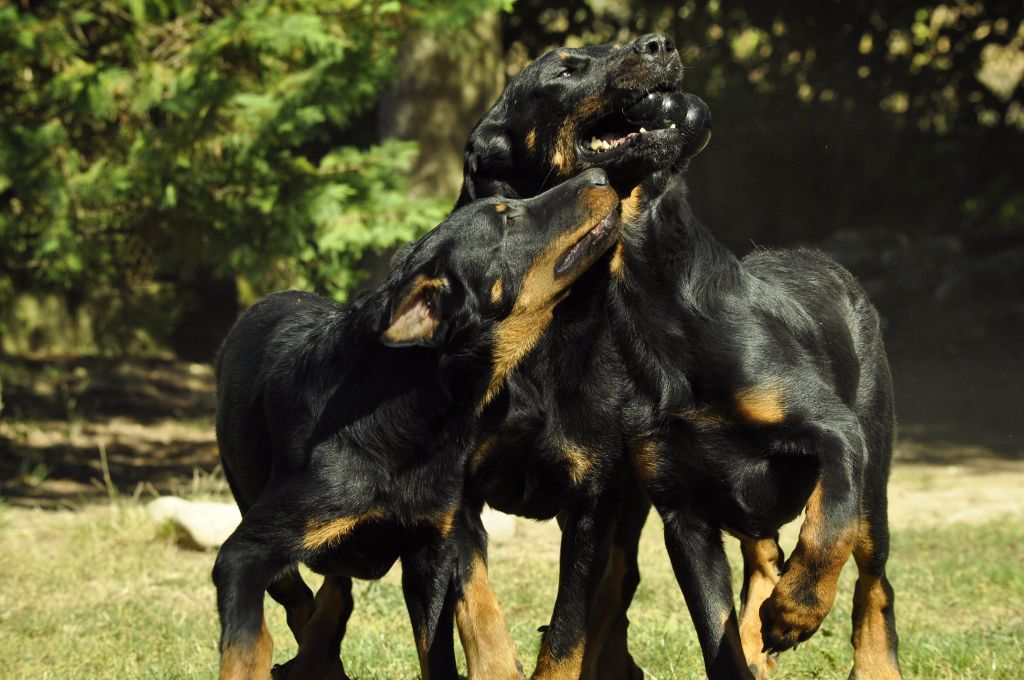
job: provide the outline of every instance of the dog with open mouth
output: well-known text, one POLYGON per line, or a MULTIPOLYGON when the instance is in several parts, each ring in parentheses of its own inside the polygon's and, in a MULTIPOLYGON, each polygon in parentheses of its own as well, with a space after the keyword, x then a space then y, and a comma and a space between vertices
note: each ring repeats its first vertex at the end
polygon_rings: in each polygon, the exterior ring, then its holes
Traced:
POLYGON ((800 251, 759 252, 740 260, 717 243, 689 210, 683 176, 688 160, 710 137, 710 113, 698 98, 679 93, 681 65, 670 39, 648 34, 626 45, 554 50, 524 69, 474 131, 467 145, 463 200, 490 194, 527 195, 587 167, 605 168, 623 201, 624 235, 607 264, 581 277, 536 348, 506 385, 506 402, 481 429, 482 442, 470 462, 471 489, 494 506, 534 517, 557 512, 563 529, 562 568, 558 594, 534 678, 640 677, 627 649, 625 611, 638 579, 634 549, 646 512, 618 467, 625 458, 664 519, 667 547, 697 630, 710 678, 764 678, 775 664, 775 655, 812 635, 832 606, 839 570, 852 554, 859 569, 853 612, 854 678, 900 678, 892 589, 885 573, 888 551, 886 489, 893 437, 892 388, 876 312, 852 276, 822 254, 800 251), (724 529, 740 537, 744 567, 740 615, 733 611, 729 573, 719 536, 724 529), (787 561, 777 543, 777 528, 806 511, 797 548, 787 561), (623 438, 629 442, 628 456, 616 453, 623 438))
MULTIPOLYGON (((563 533, 558 591, 533 675, 534 679, 636 680, 644 675, 629 654, 627 609, 640 579, 636 561, 637 543, 650 507, 630 470, 620 421, 632 383, 607 320, 608 286, 621 264, 621 249, 578 279, 543 331, 530 333, 532 350, 483 409, 478 441, 468 465, 467 504, 488 504, 503 511, 540 520, 557 516, 563 533)), ((509 82, 502 96, 472 131, 466 144, 464 182, 458 205, 488 196, 531 196, 590 167, 605 170, 621 199, 625 230, 646 228, 639 216, 644 205, 707 144, 710 133, 710 110, 696 97, 680 92, 684 69, 673 43, 663 35, 645 35, 627 44, 553 50, 537 59, 509 82)), ((462 589, 461 604, 470 607, 479 590, 462 589)), ((486 545, 481 535, 475 566, 483 569, 486 545)))

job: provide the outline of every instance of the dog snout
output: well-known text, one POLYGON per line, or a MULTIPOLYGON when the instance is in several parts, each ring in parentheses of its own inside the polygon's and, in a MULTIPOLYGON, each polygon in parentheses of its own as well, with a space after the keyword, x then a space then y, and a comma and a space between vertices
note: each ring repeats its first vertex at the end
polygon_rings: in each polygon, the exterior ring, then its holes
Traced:
POLYGON ((600 168, 591 168, 581 174, 581 179, 584 185, 580 188, 603 187, 608 186, 609 182, 608 176, 605 170, 600 168))
POLYGON ((663 62, 674 58, 676 49, 673 41, 664 35, 656 34, 646 34, 636 39, 633 46, 635 51, 646 57, 655 59, 663 62))

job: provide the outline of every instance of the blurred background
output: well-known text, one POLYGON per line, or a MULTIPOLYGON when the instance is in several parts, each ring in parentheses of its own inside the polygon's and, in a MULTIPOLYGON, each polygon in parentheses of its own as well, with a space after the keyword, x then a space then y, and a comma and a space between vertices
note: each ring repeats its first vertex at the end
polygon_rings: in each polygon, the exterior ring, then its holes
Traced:
POLYGON ((204 3, 136 0, 65 3, 22 0, 0 7, 0 356, 7 367, 0 384, 8 418, 46 400, 16 370, 56 369, 52 410, 104 407, 97 394, 81 401, 82 377, 127 357, 208 363, 238 312, 269 291, 298 286, 342 300, 385 268, 390 249, 423 233, 445 216, 459 190, 464 137, 514 73, 552 46, 618 41, 656 30, 675 38, 686 66, 685 88, 708 100, 714 115, 714 143, 691 165, 691 197, 699 218, 741 255, 757 247, 808 245, 825 248, 858 275, 881 310, 901 389, 901 413, 910 425, 929 417, 940 430, 957 426, 1003 454, 1020 454, 1020 439, 1008 436, 1024 417, 1024 363, 1024 9, 1020 2, 634 2, 609 0, 452 2, 252 1, 204 3))
POLYGON ((382 271, 391 249, 433 227, 449 211, 461 183, 462 145, 471 127, 523 65, 550 47, 627 40, 640 33, 664 32, 675 40, 686 66, 685 89, 707 100, 715 117, 713 142, 691 165, 689 183, 697 216, 740 255, 760 247, 807 245, 825 249, 857 274, 881 311, 896 380, 901 430, 895 497, 905 492, 923 517, 996 501, 997 511, 1024 516, 1024 89, 1024 5, 1018 0, 764 2, 760 1, 527 0, 371 2, 324 0, 201 2, 178 0, 12 1, 0 10, 0 507, 82 508, 93 501, 174 492, 225 498, 212 434, 213 382, 209 361, 237 314, 263 293, 296 286, 343 300, 382 271))

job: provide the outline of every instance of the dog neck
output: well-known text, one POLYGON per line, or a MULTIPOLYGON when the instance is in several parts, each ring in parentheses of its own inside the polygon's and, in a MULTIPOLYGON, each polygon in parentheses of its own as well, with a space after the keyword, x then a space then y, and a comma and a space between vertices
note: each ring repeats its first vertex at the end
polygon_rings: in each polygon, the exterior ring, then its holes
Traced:
POLYGON ((699 359, 693 356, 704 321, 718 312, 723 295, 742 284, 742 270, 739 260, 717 240, 695 217, 687 200, 685 183, 681 174, 653 176, 639 188, 644 197, 640 214, 624 232, 620 265, 613 269, 611 289, 611 316, 622 352, 635 371, 645 375, 643 383, 653 390, 652 401, 660 408, 678 407, 692 402, 691 369, 699 359))
POLYGON ((644 296, 663 296, 697 311, 713 309, 715 299, 726 289, 735 284, 742 270, 738 258, 717 240, 693 213, 687 199, 687 188, 682 173, 658 173, 639 186, 639 214, 624 231, 623 250, 624 266, 620 280, 626 290, 641 291, 644 296))

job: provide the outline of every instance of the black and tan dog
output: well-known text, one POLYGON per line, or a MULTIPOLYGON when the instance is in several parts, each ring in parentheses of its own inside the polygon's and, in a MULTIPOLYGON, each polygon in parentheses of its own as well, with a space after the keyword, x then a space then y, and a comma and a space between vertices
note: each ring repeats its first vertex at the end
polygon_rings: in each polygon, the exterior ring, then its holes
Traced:
MULTIPOLYGON (((472 631, 480 614, 483 629, 506 628, 499 610, 468 590, 484 588, 459 566, 472 565, 478 520, 461 510, 465 463, 480 405, 492 397, 522 355, 525 339, 542 328, 570 284, 617 240, 620 204, 603 171, 593 170, 530 200, 486 200, 462 209, 399 256, 385 284, 349 305, 339 305, 309 293, 287 292, 264 297, 235 323, 218 357, 217 437, 226 474, 244 518, 221 549, 213 572, 221 621, 221 679, 270 677, 272 643, 262 616, 265 590, 286 607, 289 625, 300 644, 299 656, 274 675, 293 678, 345 678, 338 651, 352 605, 351 578, 379 578, 400 558, 403 568, 403 585, 425 680, 457 679, 452 634, 457 607, 463 631, 472 631), (327 576, 315 602, 295 569, 299 561, 327 576), (471 606, 455 605, 458 598, 474 600, 471 606)), ((475 653, 488 655, 488 671, 470 674, 482 678, 519 678, 513 647, 495 650, 486 639, 466 645, 471 670, 475 653), (495 655, 504 652, 504 666, 498 669, 495 655)))
POLYGON ((877 313, 851 274, 821 253, 809 251, 760 251, 740 260, 720 245, 690 212, 679 176, 641 202, 642 228, 625 232, 621 264, 612 282, 609 310, 635 386, 626 419, 633 443, 632 460, 642 485, 664 520, 669 555, 698 632, 710 678, 749 678, 768 669, 773 661, 761 653, 786 650, 813 635, 833 605, 840 571, 852 553, 859 569, 853 612, 854 678, 900 678, 892 590, 884 574, 889 545, 886 494, 894 431, 892 386, 877 313), (745 564, 743 603, 739 622, 734 612, 729 569, 721 543, 722 530, 740 537, 745 564), (794 553, 785 562, 777 542, 778 528, 806 511, 794 553))
MULTIPOLYGON (((563 531, 561 569, 556 602, 544 636, 534 679, 627 679, 643 677, 627 650, 627 609, 639 580, 636 559, 637 543, 650 506, 630 473, 620 421, 632 383, 607 322, 609 278, 621 265, 621 253, 581 276, 544 331, 532 334, 533 349, 484 409, 479 443, 469 463, 468 502, 487 503, 506 512, 543 520, 557 515, 563 531)), ((484 196, 530 196, 588 167, 605 169, 624 200, 623 218, 628 228, 638 228, 639 186, 656 174, 677 172, 706 142, 705 112, 694 98, 678 94, 683 68, 670 40, 650 34, 620 47, 609 45, 552 51, 533 62, 510 82, 500 99, 471 132, 466 148, 465 179, 459 205, 484 196)))
POLYGON ((638 580, 634 548, 646 511, 620 473, 616 448, 624 435, 633 440, 632 462, 669 526, 668 541, 703 644, 710 674, 723 677, 765 674, 779 651, 812 634, 831 605, 837 572, 852 550, 861 570, 854 612, 855 677, 897 677, 898 670, 891 590, 883 574, 888 550, 885 499, 893 423, 888 371, 874 313, 849 274, 817 255, 787 253, 754 255, 741 265, 701 229, 687 207, 681 173, 709 136, 708 112, 697 99, 677 94, 682 69, 670 39, 650 34, 624 46, 555 50, 523 71, 469 137, 462 201, 489 194, 530 195, 566 175, 594 166, 607 169, 623 200, 626 237, 609 262, 582 277, 541 338, 485 421, 483 443, 471 463, 474 492, 498 507, 535 517, 559 511, 564 533, 559 594, 534 677, 634 677, 640 674, 626 650, 626 608, 638 580), (741 535, 744 561, 741 630, 737 630, 718 531, 724 527, 741 535), (784 565, 774 531, 806 506, 809 515, 786 577, 776 589, 784 565), (618 342, 611 342, 601 312, 608 308, 616 320, 618 342), (688 511, 705 523, 689 534, 688 511))

